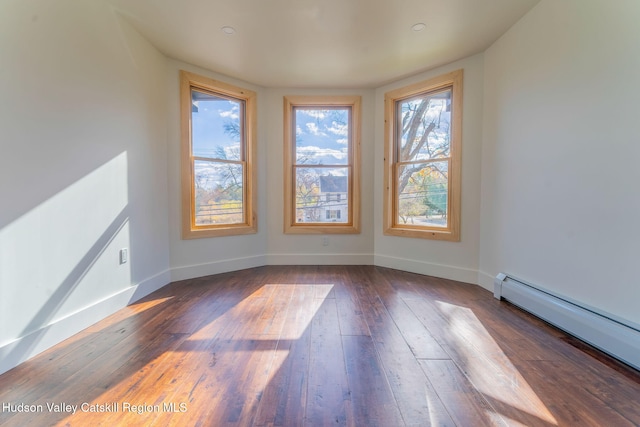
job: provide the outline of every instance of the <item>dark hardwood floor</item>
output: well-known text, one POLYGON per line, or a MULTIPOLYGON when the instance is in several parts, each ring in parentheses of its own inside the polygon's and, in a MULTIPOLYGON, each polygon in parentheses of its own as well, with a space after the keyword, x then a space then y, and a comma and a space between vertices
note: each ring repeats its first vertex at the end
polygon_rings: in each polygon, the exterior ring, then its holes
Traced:
POLYGON ((476 286, 372 266, 270 266, 173 283, 12 370, 0 376, 0 426, 91 425, 119 426, 150 425, 209 426, 417 426, 440 425, 477 426, 491 425, 562 426, 640 426, 640 374, 582 344, 476 286))

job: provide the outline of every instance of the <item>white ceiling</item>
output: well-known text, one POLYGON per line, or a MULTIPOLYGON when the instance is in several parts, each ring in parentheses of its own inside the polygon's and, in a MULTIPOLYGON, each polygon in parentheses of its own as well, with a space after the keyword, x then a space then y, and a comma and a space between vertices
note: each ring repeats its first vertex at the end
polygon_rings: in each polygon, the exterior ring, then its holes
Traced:
POLYGON ((267 87, 321 87, 342 88, 375 87, 396 79, 445 64, 485 50, 540 0, 108 0, 137 30, 166 55, 204 68, 267 87), (225 35, 220 28, 224 26, 233 26, 236 30, 235 35, 225 35), (425 23, 427 28, 420 32, 412 31, 412 24, 425 23))

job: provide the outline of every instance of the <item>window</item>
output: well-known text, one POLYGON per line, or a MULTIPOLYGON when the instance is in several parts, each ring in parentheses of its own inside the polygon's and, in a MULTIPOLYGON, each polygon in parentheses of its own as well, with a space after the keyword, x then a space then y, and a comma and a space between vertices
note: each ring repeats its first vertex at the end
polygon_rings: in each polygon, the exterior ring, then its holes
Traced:
POLYGON ((460 241, 460 171, 462 110, 462 69, 436 78, 389 92, 385 94, 385 141, 384 232, 389 235, 456 241, 460 241))
POLYGON ((359 211, 360 207, 359 190, 360 105, 361 101, 359 96, 290 96, 284 98, 284 163, 285 167, 284 200, 284 233, 359 233, 359 211))
POLYGON ((187 72, 181 70, 181 127, 182 205, 183 239, 255 233, 257 224, 255 211, 256 179, 254 167, 256 144, 255 126, 256 114, 256 96, 254 92, 187 72))
POLYGON ((341 215, 341 211, 339 210, 327 210, 325 215, 326 219, 332 221, 336 221, 340 219, 341 215))

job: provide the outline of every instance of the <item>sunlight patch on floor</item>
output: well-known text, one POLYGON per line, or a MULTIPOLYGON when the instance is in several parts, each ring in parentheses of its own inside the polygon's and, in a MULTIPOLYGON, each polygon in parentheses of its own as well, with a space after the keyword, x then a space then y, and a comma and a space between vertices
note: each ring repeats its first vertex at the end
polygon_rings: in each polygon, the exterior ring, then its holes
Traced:
MULTIPOLYGON (((292 299, 299 297, 308 299, 310 304, 308 313, 300 312, 295 313, 295 321, 294 325, 283 324, 283 329, 280 334, 278 344, 269 368, 266 380, 264 386, 268 385, 280 369, 285 362, 289 354, 289 347, 285 348, 280 345, 283 340, 295 340, 300 339, 305 332, 311 325, 311 323, 317 312, 332 291, 334 286, 333 284, 313 284, 311 285, 293 285, 296 287, 293 292, 292 299)), ((287 320, 292 313, 286 312, 287 320)), ((292 286, 290 285, 280 285, 283 286, 292 286)))
MULTIPOLYGON (((450 337, 456 341, 455 350, 463 359, 460 367, 477 390, 495 402, 501 402, 519 411, 539 419, 551 425, 557 425, 557 421, 493 338, 473 312, 467 308, 438 301, 437 305, 441 315, 448 321, 450 337), (499 395, 495 390, 500 390, 499 395)), ((508 418, 508 416, 496 409, 503 417, 508 418)), ((518 419, 512 422, 519 423, 518 419)))
MULTIPOLYGON (((233 305, 212 305, 210 314, 194 316, 194 321, 200 321, 200 325, 181 323, 175 330, 174 337, 191 329, 190 335, 175 347, 151 358, 141 367, 137 368, 110 389, 110 393, 117 397, 118 402, 144 403, 138 397, 140 390, 155 388, 164 393, 152 402, 161 406, 165 402, 184 402, 189 390, 206 389, 209 408, 228 405, 225 381, 231 374, 243 379, 234 386, 244 395, 239 417, 252 412, 259 403, 261 394, 289 360, 291 348, 308 334, 313 320, 323 303, 332 296, 333 284, 263 285, 233 305), (261 332, 264 327, 260 322, 275 322, 279 326, 270 330, 267 334, 261 332), (261 317, 262 313, 269 308, 272 302, 279 306, 272 316, 261 317), (175 357, 169 354, 182 353, 176 365, 175 357), (172 360, 173 366, 167 365, 167 360, 172 360), (207 373, 194 376, 192 372, 207 373), (165 377, 165 370, 172 372, 165 377)), ((167 297, 136 304, 116 321, 135 315, 164 303, 173 297, 167 297)), ((89 404, 105 403, 101 394, 90 400, 89 404)), ((74 421, 92 418, 90 414, 75 414, 74 421)), ((174 326, 168 324, 169 331, 174 326)))

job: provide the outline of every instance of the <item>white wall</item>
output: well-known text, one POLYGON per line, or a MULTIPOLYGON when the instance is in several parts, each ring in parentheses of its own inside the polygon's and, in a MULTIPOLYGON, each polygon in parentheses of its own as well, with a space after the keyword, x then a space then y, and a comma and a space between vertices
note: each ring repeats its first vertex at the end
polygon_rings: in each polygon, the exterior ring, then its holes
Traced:
POLYGON ((640 296, 633 267, 640 249, 640 203, 633 186, 640 181, 640 150, 636 100, 640 98, 639 3, 635 1, 544 0, 486 52, 373 90, 311 90, 263 88, 163 57, 102 2, 74 0, 6 0, 0 4, 0 356, 0 372, 113 312, 122 305, 170 281, 267 264, 327 264, 370 263, 490 286, 494 275, 502 270, 632 322, 640 323, 636 304, 640 296), (464 68, 461 243, 384 236, 382 232, 383 126, 384 92, 460 68, 464 68), (258 92, 258 234, 183 241, 180 237, 179 69, 189 70, 258 92), (329 246, 322 246, 322 237, 282 234, 282 129, 283 95, 354 94, 363 96, 361 235, 329 235, 329 246), (118 249, 129 247, 131 262, 118 266, 118 249))
POLYGON ((479 54, 445 66, 386 85, 376 90, 375 119, 375 175, 373 191, 375 196, 374 210, 375 264, 430 275, 475 283, 477 278, 478 254, 480 226, 480 193, 483 87, 483 55, 479 54), (437 76, 458 69, 464 69, 463 90, 462 167, 461 242, 450 242, 383 235, 382 213, 383 205, 383 172, 384 130, 384 94, 388 91, 437 76))
POLYGON ((104 317, 136 298, 167 283, 169 262, 166 207, 165 94, 165 59, 103 3, 77 0, 5 0, 0 5, 0 372, 104 317), (118 250, 129 247, 130 263, 119 265, 118 250))
POLYGON ((265 109, 260 112, 267 119, 267 157, 268 171, 266 184, 263 188, 267 195, 268 241, 268 264, 373 264, 373 214, 374 132, 373 117, 374 99, 372 90, 312 90, 290 89, 267 89, 265 109), (284 234, 283 209, 283 187, 284 183, 283 170, 283 129, 283 97, 293 95, 358 95, 362 97, 361 162, 361 234, 327 235, 298 235, 284 234), (328 239, 328 244, 323 246, 324 238, 328 239))
POLYGON ((272 195, 271 187, 267 181, 267 151, 266 130, 268 126, 266 112, 269 107, 265 102, 265 90, 257 86, 187 64, 177 60, 169 59, 165 84, 167 91, 168 101, 167 122, 168 171, 169 181, 169 221, 171 272, 172 280, 179 280, 253 267, 266 264, 267 230, 266 206, 268 197, 272 195), (181 231, 180 121, 179 112, 180 100, 179 75, 182 69, 257 92, 258 107, 257 158, 258 188, 258 203, 257 208, 258 234, 182 240, 181 231))
POLYGON ((638 103, 640 98, 640 3, 636 0, 602 1, 598 0, 543 0, 485 53, 485 87, 482 198, 482 233, 480 255, 481 278, 486 282, 498 272, 503 271, 623 319, 640 324, 638 273, 637 269, 640 251, 640 198, 636 187, 640 180, 640 125, 638 103))

